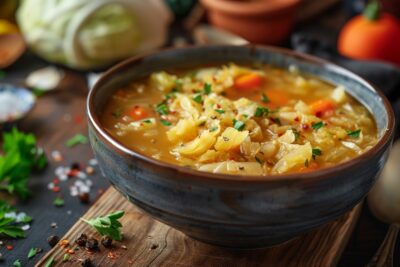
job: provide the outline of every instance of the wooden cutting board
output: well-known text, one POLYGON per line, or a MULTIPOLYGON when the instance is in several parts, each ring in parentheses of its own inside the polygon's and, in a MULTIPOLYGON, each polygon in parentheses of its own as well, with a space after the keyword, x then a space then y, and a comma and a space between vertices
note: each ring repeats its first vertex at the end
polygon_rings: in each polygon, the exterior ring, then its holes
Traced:
MULTIPOLYGON (((194 240, 186 236, 182 233, 168 226, 149 217, 129 202, 113 188, 109 188, 102 196, 88 211, 83 217, 90 218, 107 214, 112 211, 122 210, 126 212, 122 219, 124 239, 122 242, 115 242, 113 249, 105 249, 102 245, 99 252, 90 253, 83 249, 75 250, 69 261, 65 263, 61 262, 67 249, 57 245, 42 258, 36 266, 44 266, 49 259, 54 257, 56 266, 79 266, 83 260, 89 258, 98 266, 208 266, 227 266, 231 267, 242 266, 272 266, 276 267, 285 266, 335 266, 337 263, 354 227, 361 209, 361 203, 350 212, 339 219, 289 242, 275 247, 255 250, 239 250, 227 249, 205 244, 194 240)), ((79 221, 62 237, 73 244, 68 248, 72 249, 76 247, 72 242, 82 233, 101 239, 86 223, 79 221)))

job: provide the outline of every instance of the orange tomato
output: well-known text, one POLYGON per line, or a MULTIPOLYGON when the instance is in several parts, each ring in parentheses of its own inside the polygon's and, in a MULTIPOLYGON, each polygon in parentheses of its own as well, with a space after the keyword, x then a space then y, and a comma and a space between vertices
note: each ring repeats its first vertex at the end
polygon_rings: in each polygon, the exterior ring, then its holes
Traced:
POLYGON ((135 121, 144 119, 148 117, 149 116, 149 112, 144 108, 139 106, 134 106, 127 111, 127 115, 131 117, 135 121))
MULTIPOLYGON (((396 64, 400 65, 400 21, 390 14, 384 13, 379 14, 379 9, 377 5, 376 9, 369 13, 365 12, 364 15, 359 15, 351 19, 342 29, 339 35, 338 44, 338 51, 345 56, 356 59, 371 59, 387 61, 396 64)), ((367 5, 367 9, 371 7, 367 5)))
POLYGON ((242 75, 235 79, 234 84, 235 88, 242 90, 249 90, 254 89, 258 87, 262 84, 263 80, 263 77, 256 73, 250 73, 248 74, 242 75))

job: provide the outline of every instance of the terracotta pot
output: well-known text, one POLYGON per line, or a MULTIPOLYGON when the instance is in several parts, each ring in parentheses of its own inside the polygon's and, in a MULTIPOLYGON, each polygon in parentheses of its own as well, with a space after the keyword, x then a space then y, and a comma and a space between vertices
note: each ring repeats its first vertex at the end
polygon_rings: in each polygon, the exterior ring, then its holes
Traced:
POLYGON ((208 12, 209 21, 214 25, 221 28, 236 34, 244 38, 253 43, 278 44, 287 38, 293 26, 296 8, 301 0, 270 0, 248 1, 220 0, 201 0, 201 2, 208 12))

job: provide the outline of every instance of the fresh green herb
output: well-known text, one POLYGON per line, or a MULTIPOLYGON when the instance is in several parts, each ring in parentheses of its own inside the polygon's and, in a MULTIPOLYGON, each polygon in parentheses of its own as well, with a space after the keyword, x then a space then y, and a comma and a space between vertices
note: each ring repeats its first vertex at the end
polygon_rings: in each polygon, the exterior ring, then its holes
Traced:
POLYGON ((161 115, 167 115, 169 113, 169 109, 168 106, 167 106, 165 101, 164 101, 160 103, 156 106, 156 112, 160 114, 161 115))
POLYGON ((300 138, 300 134, 296 129, 292 129, 292 131, 295 137, 295 140, 298 140, 300 138))
POLYGON ((47 91, 40 88, 32 88, 31 90, 33 94, 37 97, 39 97, 45 94, 46 92, 47 91))
POLYGON ((175 81, 175 88, 173 88, 173 90, 178 91, 182 89, 183 82, 181 81, 183 80, 177 79, 175 81))
POLYGON ((59 207, 65 206, 64 205, 65 203, 63 199, 58 197, 54 199, 53 204, 54 206, 59 207))
POLYGON ((44 267, 51 267, 55 264, 55 260, 53 255, 52 257, 47 260, 44 267))
POLYGON ((309 167, 309 163, 308 159, 306 159, 304 165, 306 166, 304 167, 309 167))
POLYGON ((18 218, 18 220, 14 217, 9 216, 9 214, 17 212, 15 208, 14 208, 6 202, 0 200, 0 235, 4 235, 13 238, 21 238, 25 237, 25 233, 22 229, 21 226, 32 221, 32 218, 26 215, 22 218, 18 218))
POLYGON ((267 103, 270 101, 268 97, 263 93, 262 96, 262 102, 267 103))
POLYGON ((71 138, 65 143, 67 147, 73 147, 79 144, 88 144, 88 139, 85 135, 81 134, 77 134, 71 138))
POLYGON ((236 130, 240 131, 244 130, 245 126, 245 123, 243 121, 239 121, 235 119, 233 121, 233 126, 236 130))
POLYGON ((280 126, 282 125, 280 119, 278 118, 273 118, 272 120, 277 124, 280 126))
POLYGON ((324 124, 321 120, 320 122, 312 124, 312 128, 315 130, 317 130, 323 127, 324 125, 324 124))
POLYGON ((12 266, 15 267, 21 267, 22 266, 20 260, 18 259, 14 261, 12 266))
POLYGON ((319 156, 322 155, 322 151, 321 150, 317 148, 313 148, 312 151, 312 157, 314 161, 318 155, 319 156))
POLYGON ((214 132, 214 131, 218 130, 218 127, 212 127, 210 130, 210 132, 214 132))
POLYGON ((120 107, 118 108, 111 113, 112 116, 116 118, 118 118, 122 115, 123 109, 120 107))
POLYGON ((357 129, 359 130, 351 131, 347 131, 347 135, 352 138, 359 138, 361 131, 361 129, 357 129))
POLYGON ((259 117, 268 116, 269 112, 269 109, 264 107, 257 107, 257 108, 254 115, 255 117, 259 117))
POLYGON ((193 96, 193 100, 196 102, 201 104, 203 100, 202 101, 202 96, 199 94, 197 94, 194 98, 193 96))
POLYGON ((65 253, 63 257, 63 261, 62 259, 63 262, 68 262, 70 259, 70 254, 66 253, 65 253))
POLYGON ((203 89, 204 94, 208 95, 209 94, 212 92, 211 84, 205 83, 203 89))
POLYGON ((27 134, 20 132, 15 128, 9 132, 3 134, 3 149, 4 155, 0 156, 0 190, 6 190, 10 193, 15 193, 22 198, 27 198, 30 193, 27 185, 29 177, 34 170, 43 170, 47 163, 47 159, 42 148, 37 147, 37 142, 35 136, 31 134, 27 134))
POLYGON ((121 230, 119 229, 123 226, 122 225, 118 220, 119 219, 124 215, 124 211, 116 211, 116 212, 100 217, 94 218, 90 220, 81 219, 96 229, 102 236, 107 235, 111 237, 113 239, 118 241, 122 240, 121 230))
POLYGON ((171 99, 176 97, 176 93, 180 92, 179 91, 177 88, 173 88, 170 92, 165 95, 165 99, 171 99))
POLYGON ((144 123, 150 124, 151 122, 151 120, 149 119, 145 119, 147 120, 142 120, 143 124, 144 123))
POLYGON ((161 124, 163 124, 165 126, 171 126, 172 125, 169 121, 162 119, 160 120, 161 124))
POLYGON ((0 80, 6 77, 6 72, 0 70, 0 80))
POLYGON ((220 114, 224 114, 226 112, 224 110, 220 109, 215 109, 216 112, 220 114))
POLYGON ((260 159, 256 156, 255 155, 255 159, 259 164, 263 164, 264 163, 260 160, 262 159, 260 159))
POLYGON ((36 256, 36 255, 38 251, 38 249, 36 248, 31 248, 28 253, 27 257, 29 258, 27 259, 31 259, 36 256))

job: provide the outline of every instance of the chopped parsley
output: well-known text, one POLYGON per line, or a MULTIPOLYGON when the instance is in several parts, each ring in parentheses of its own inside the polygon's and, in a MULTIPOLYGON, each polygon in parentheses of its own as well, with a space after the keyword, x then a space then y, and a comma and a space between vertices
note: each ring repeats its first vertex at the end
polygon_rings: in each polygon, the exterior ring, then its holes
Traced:
POLYGON ((220 109, 215 109, 216 112, 220 114, 224 114, 226 112, 224 110, 220 109))
POLYGON ((31 259, 36 256, 36 255, 38 251, 38 249, 36 248, 31 248, 28 253, 27 257, 29 258, 27 259, 31 259))
POLYGON ((202 101, 202 97, 201 94, 197 94, 194 98, 193 96, 193 100, 198 103, 201 104, 203 100, 202 101))
POLYGON ((354 131, 347 131, 347 135, 352 138, 359 138, 361 131, 361 129, 358 129, 354 131))
POLYGON ((57 207, 61 207, 64 206, 64 202, 65 203, 63 199, 58 197, 54 199, 53 204, 53 205, 57 207))
POLYGON ((322 155, 322 151, 321 150, 317 148, 313 148, 312 151, 312 158, 315 160, 317 156, 318 156, 322 155))
POLYGON ((267 103, 270 101, 268 97, 263 93, 262 96, 262 102, 267 103))
POLYGON ((245 126, 245 123, 243 121, 239 121, 235 119, 233 121, 233 126, 236 130, 240 131, 244 130, 245 126))
POLYGON ((260 160, 262 159, 260 159, 256 156, 255 155, 255 159, 259 164, 263 164, 264 163, 260 160))
POLYGON ((169 121, 162 119, 160 120, 161 124, 163 124, 165 126, 171 126, 172 125, 169 121))
POLYGON ((324 124, 321 120, 320 122, 313 124, 312 123, 312 128, 315 130, 317 130, 323 127, 324 125, 324 124))
POLYGON ((254 114, 255 117, 260 117, 267 116, 269 113, 269 109, 264 107, 257 107, 257 108, 254 114))
POLYGON ((168 99, 166 100, 173 98, 177 97, 176 96, 176 92, 177 93, 180 91, 176 88, 173 88, 170 92, 165 95, 165 99, 168 99))
POLYGON ((273 118, 272 120, 277 124, 280 126, 282 125, 280 119, 278 118, 273 118))
POLYGON ((88 139, 85 135, 81 134, 77 134, 71 138, 70 139, 66 141, 65 145, 70 148, 75 146, 79 144, 88 144, 88 139))
POLYGON ((212 127, 210 130, 210 132, 214 132, 214 131, 218 130, 218 127, 212 127))
POLYGON ((209 94, 212 92, 211 85, 212 84, 205 83, 203 89, 204 94, 208 95, 209 94))
POLYGON ((298 140, 300 138, 300 134, 296 129, 292 129, 292 131, 295 137, 295 140, 298 140))
POLYGON ((149 119, 145 119, 147 120, 142 120, 143 124, 144 123, 150 124, 151 122, 151 120, 149 119))
POLYGON ((160 114, 161 115, 167 115, 169 113, 169 109, 168 106, 167 106, 165 101, 164 101, 160 103, 156 106, 156 112, 160 114))

